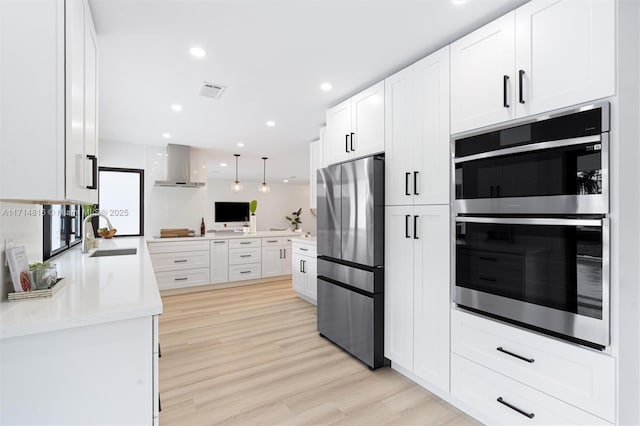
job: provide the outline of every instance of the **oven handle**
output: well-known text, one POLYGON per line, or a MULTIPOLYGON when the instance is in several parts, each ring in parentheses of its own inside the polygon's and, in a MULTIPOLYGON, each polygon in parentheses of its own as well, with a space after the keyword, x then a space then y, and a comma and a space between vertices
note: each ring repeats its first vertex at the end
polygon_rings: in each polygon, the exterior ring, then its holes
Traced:
POLYGON ((551 141, 543 142, 532 144, 524 145, 476 154, 455 158, 454 163, 459 163, 488 158, 534 151, 543 150, 567 146, 578 145, 588 143, 599 142, 604 143, 605 139, 601 134, 587 136, 551 141))
POLYGON ((551 218, 514 218, 492 217, 466 217, 456 217, 455 222, 478 223, 503 224, 526 225, 553 225, 576 226, 602 226, 607 219, 573 219, 551 218))

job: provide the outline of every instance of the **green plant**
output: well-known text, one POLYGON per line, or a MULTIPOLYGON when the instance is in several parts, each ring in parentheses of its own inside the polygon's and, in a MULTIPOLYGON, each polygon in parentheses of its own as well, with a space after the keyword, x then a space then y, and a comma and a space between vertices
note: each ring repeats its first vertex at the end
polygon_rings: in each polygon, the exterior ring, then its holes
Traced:
POLYGON ((292 212, 291 217, 289 216, 285 216, 286 220, 288 220, 295 230, 299 229, 299 224, 301 224, 300 215, 301 217, 302 208, 301 208, 296 211, 292 212))
POLYGON ((34 269, 40 267, 47 267, 51 264, 48 262, 37 262, 29 264, 29 268, 32 269, 34 269))
POLYGON ((251 213, 251 215, 254 215, 256 211, 257 207, 257 200, 251 200, 249 204, 249 209, 251 213))

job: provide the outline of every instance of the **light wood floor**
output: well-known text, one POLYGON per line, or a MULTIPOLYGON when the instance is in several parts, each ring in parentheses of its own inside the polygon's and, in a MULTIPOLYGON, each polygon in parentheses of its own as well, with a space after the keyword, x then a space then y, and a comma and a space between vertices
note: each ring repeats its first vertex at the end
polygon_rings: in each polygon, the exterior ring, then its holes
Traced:
POLYGON ((316 308, 295 296, 289 281, 163 297, 164 312, 160 319, 160 340, 162 352, 159 371, 162 406, 160 421, 162 425, 203 425, 224 424, 233 425, 320 424, 376 425, 381 424, 410 425, 475 424, 474 420, 412 382, 388 368, 372 371, 340 349, 318 335, 316 329, 316 308))

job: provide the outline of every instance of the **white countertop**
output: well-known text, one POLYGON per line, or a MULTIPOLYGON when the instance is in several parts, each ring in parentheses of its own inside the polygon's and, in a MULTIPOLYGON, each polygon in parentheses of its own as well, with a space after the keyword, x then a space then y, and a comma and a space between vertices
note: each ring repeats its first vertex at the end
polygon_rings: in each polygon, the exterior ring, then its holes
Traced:
POLYGON ((81 244, 60 256, 49 260, 57 265, 58 276, 64 278, 65 286, 51 298, 35 299, 0 303, 0 339, 9 338, 78 327, 159 314, 162 312, 162 303, 144 237, 124 237, 111 240, 100 240, 100 249, 123 248, 137 248, 136 255, 111 256, 90 258, 89 254, 81 254, 81 244))
POLYGON ((300 243, 313 245, 317 245, 317 238, 315 237, 295 237, 290 240, 295 243, 300 243))
POLYGON ((281 237, 295 236, 300 237, 301 233, 290 231, 259 231, 254 234, 238 232, 227 232, 229 231, 221 233, 206 233, 205 236, 182 237, 162 238, 155 236, 153 238, 149 238, 147 241, 151 243, 173 241, 188 241, 211 240, 244 239, 242 238, 258 238, 281 237))

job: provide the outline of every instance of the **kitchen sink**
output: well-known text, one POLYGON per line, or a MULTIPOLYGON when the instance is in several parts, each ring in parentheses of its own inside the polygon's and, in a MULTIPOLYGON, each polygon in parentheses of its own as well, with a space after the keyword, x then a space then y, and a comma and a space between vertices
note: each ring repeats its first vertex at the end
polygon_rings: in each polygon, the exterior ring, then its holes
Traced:
POLYGON ((121 249, 97 250, 92 254, 88 257, 97 257, 114 256, 129 255, 133 255, 137 253, 137 248, 125 248, 121 249))

